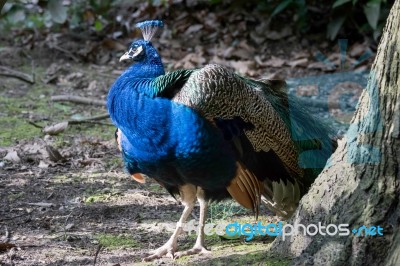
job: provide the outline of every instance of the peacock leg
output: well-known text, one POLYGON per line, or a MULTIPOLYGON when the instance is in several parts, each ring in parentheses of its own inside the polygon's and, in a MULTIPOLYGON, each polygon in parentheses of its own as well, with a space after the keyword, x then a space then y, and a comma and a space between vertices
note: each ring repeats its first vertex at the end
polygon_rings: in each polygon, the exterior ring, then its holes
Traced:
POLYGON ((198 230, 198 234, 195 245, 194 245, 192 249, 186 250, 187 251, 178 252, 175 254, 175 258, 177 258, 189 255, 198 254, 210 254, 211 252, 206 249, 204 245, 204 229, 206 218, 208 205, 208 201, 205 199, 204 195, 204 191, 200 188, 198 188, 197 193, 197 197, 200 207, 200 213, 198 230))
POLYGON ((165 255, 170 258, 174 258, 174 254, 177 248, 177 239, 179 235, 183 229, 183 225, 192 211, 195 204, 196 194, 196 186, 188 184, 180 187, 180 191, 181 201, 184 206, 184 209, 180 218, 173 233, 168 241, 162 246, 152 252, 152 254, 144 258, 143 261, 149 261, 163 257, 165 255))

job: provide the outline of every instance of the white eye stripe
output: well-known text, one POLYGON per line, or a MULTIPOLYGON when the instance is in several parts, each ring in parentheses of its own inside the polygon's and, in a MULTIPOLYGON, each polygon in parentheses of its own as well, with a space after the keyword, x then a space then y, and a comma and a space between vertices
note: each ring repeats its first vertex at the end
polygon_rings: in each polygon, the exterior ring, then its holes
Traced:
POLYGON ((128 53, 131 57, 135 57, 140 54, 143 50, 143 48, 144 47, 140 46, 139 47, 135 49, 131 48, 130 49, 128 52, 128 53))

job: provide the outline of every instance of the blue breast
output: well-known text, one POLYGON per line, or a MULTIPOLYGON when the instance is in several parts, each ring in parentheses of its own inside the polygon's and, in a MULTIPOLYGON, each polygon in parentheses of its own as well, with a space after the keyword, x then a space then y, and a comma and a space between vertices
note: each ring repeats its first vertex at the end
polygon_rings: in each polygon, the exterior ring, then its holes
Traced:
POLYGON ((212 125, 194 110, 188 107, 163 98, 153 98, 152 94, 151 79, 140 79, 126 78, 122 76, 114 84, 108 96, 108 107, 111 118, 114 123, 123 133, 121 143, 127 168, 130 173, 142 173, 171 185, 178 185, 184 183, 190 183, 207 188, 214 189, 218 187, 225 187, 234 176, 236 171, 235 161, 231 149, 217 128, 212 125))

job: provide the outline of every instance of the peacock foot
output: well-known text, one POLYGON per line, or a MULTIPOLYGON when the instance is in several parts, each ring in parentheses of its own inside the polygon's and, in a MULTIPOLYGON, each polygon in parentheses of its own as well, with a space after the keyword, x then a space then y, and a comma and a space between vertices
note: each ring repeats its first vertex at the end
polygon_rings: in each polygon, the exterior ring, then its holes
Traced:
POLYGON ((152 254, 142 259, 144 260, 141 261, 146 262, 151 261, 155 259, 158 259, 164 256, 168 257, 169 258, 175 258, 174 255, 174 253, 176 249, 176 244, 175 244, 168 242, 162 246, 150 253, 152 253, 152 254))
POLYGON ((204 246, 200 245, 195 245, 193 248, 188 250, 175 253, 174 259, 175 259, 186 256, 191 255, 198 254, 203 255, 207 255, 211 254, 211 251, 207 250, 204 246))

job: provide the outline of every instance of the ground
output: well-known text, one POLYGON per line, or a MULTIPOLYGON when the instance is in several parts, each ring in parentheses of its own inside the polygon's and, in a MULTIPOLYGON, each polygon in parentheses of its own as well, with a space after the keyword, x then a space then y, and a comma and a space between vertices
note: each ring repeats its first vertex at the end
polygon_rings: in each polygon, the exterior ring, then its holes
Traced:
MULTIPOLYGON (((42 40, 35 48, 15 47, 5 44, 0 47, 1 65, 21 72, 35 74, 35 83, 31 84, 13 77, 2 77, 0 88, 0 211, 0 265, 94 265, 124 265, 141 264, 141 258, 150 250, 162 245, 168 238, 182 210, 182 206, 156 183, 149 178, 145 184, 134 183, 123 170, 121 159, 114 140, 114 128, 109 120, 91 120, 79 123, 79 119, 97 116, 107 112, 104 106, 53 101, 51 96, 68 95, 82 96, 97 100, 105 100, 110 85, 126 66, 117 63, 123 49, 96 49, 96 59, 85 62, 69 51, 51 48, 42 40), (59 125, 59 131, 50 130, 46 135, 41 129, 66 121, 71 123, 59 125)), ((199 46, 194 49, 173 51, 173 47, 186 46, 183 38, 181 43, 168 43, 168 36, 161 36, 161 50, 167 70, 182 67, 198 67, 210 61, 228 65, 240 73, 257 78, 288 78, 291 92, 310 100, 329 102, 328 112, 318 105, 314 106, 316 114, 326 118, 330 115, 335 117, 333 124, 335 135, 345 128, 360 93, 352 84, 347 84, 337 76, 332 77, 352 94, 343 100, 339 96, 303 83, 300 77, 321 75, 335 71, 330 65, 319 62, 313 57, 314 52, 323 49, 328 50, 327 56, 336 66, 340 65, 336 45, 331 43, 312 46, 307 50, 300 39, 267 41, 262 57, 253 56, 254 47, 243 41, 230 50, 220 43, 217 49, 212 51, 199 46), (340 106, 343 102, 349 106, 340 106)), ((192 265, 288 265, 291 258, 277 257, 267 251, 273 238, 267 237, 245 242, 243 238, 231 239, 212 236, 206 238, 206 244, 213 254, 206 256, 192 256, 176 260, 164 258, 148 264, 192 265)), ((254 222, 251 213, 234 203, 228 201, 212 205, 209 212, 211 222, 236 220, 254 222)), ((179 250, 190 248, 194 244, 195 234, 180 236, 179 250)), ((367 47, 355 42, 351 47, 353 63, 367 47)), ((276 222, 280 219, 264 209, 259 220, 263 223, 276 222)), ((81 43, 67 39, 61 43, 71 51, 81 43)), ((370 60, 356 66, 360 71, 368 68, 370 60)), ((193 214, 194 219, 198 216, 198 207, 193 214)), ((349 74, 358 77, 363 74, 349 74)), ((213 47, 209 42, 205 47, 213 47)), ((314 80, 311 84, 320 83, 314 80)))

